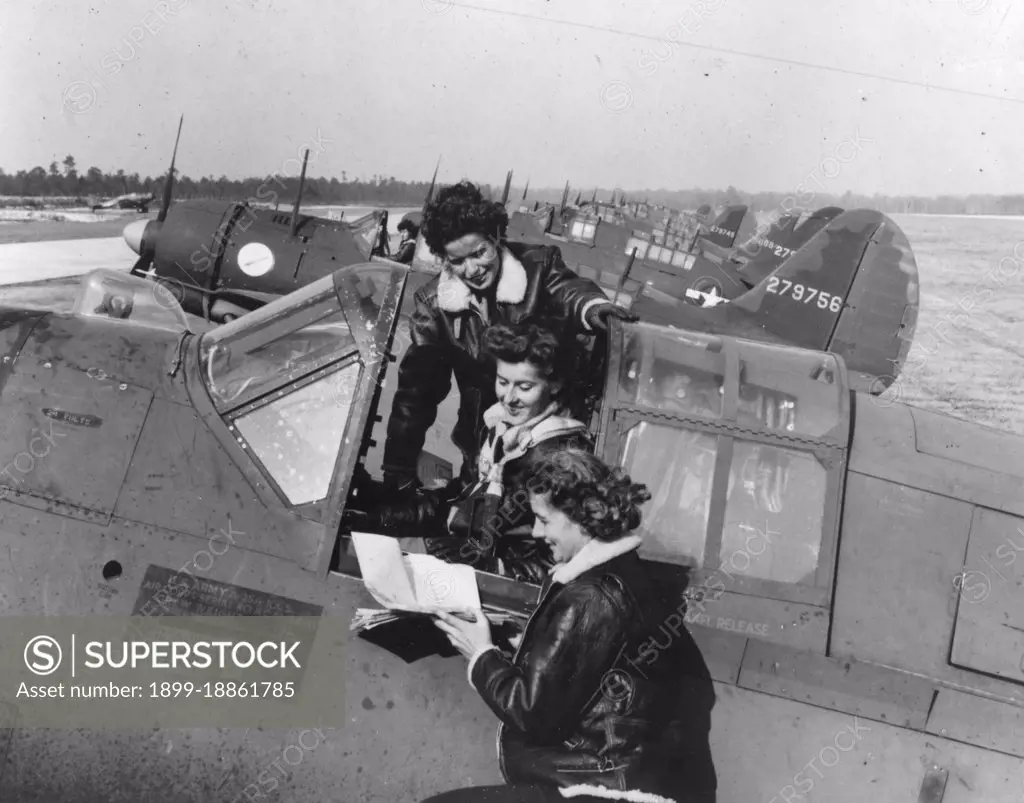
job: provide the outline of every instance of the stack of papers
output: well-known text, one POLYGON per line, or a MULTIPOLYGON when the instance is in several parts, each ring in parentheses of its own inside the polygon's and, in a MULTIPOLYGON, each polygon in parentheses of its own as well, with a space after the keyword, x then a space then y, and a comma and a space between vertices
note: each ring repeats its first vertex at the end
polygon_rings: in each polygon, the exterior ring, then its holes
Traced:
MULTIPOLYGON (((413 614, 385 609, 373 609, 361 608, 357 610, 350 626, 352 632, 370 631, 379 626, 397 621, 402 618, 413 614)), ((485 615, 492 625, 498 626, 509 623, 516 622, 522 624, 524 618, 520 615, 494 610, 485 610, 485 615)), ((461 613, 454 613, 453 615, 468 621, 473 621, 473 618, 461 613)))
MULTIPOLYGON (((469 565, 448 563, 427 554, 404 554, 398 540, 387 536, 353 531, 351 537, 366 589, 384 609, 358 609, 351 625, 351 631, 369 630, 412 614, 427 615, 445 612, 468 621, 475 621, 474 612, 481 608, 475 570, 469 565)), ((485 611, 487 617, 494 625, 523 620, 520 616, 499 611, 485 611)))

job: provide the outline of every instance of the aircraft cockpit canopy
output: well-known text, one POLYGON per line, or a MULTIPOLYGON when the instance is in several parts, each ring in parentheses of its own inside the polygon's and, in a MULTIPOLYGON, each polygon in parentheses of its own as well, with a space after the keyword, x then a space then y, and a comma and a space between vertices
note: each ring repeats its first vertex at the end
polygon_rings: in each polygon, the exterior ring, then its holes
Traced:
POLYGON ((629 256, 636 250, 636 259, 659 262, 685 270, 690 270, 697 257, 686 250, 687 244, 684 238, 672 234, 668 234, 665 229, 656 229, 650 234, 640 230, 634 230, 627 242, 624 251, 629 256))
POLYGON ((596 238, 596 231, 601 219, 596 216, 584 215, 577 215, 572 218, 567 234, 566 232, 567 239, 589 245, 594 245, 596 238))
POLYGON ((189 321, 175 295, 165 286, 157 282, 118 271, 106 269, 97 269, 85 274, 82 278, 72 311, 77 316, 127 321, 134 325, 146 326, 176 332, 190 331, 189 321))
POLYGON ((837 442, 845 439, 846 388, 837 358, 833 354, 699 333, 645 323, 625 324, 617 395, 619 401, 666 413, 709 417, 730 421, 752 428, 784 431, 798 436, 830 437, 837 442), (728 412, 723 405, 726 387, 732 388, 728 412), (733 371, 727 371, 726 353, 732 355, 733 371))
POLYGON ((384 219, 381 210, 375 210, 347 224, 350 230, 358 244, 359 250, 368 258, 379 240, 384 219))
POLYGON ((612 348, 603 424, 605 459, 616 461, 653 493, 640 528, 645 541, 640 554, 654 561, 684 565, 698 571, 713 571, 738 554, 741 565, 730 569, 750 584, 769 584, 768 595, 810 601, 827 595, 831 563, 819 558, 829 550, 838 512, 838 488, 843 478, 839 457, 846 449, 849 433, 849 395, 844 364, 835 355, 641 323, 623 325, 612 348), (773 549, 743 550, 758 535, 776 539, 773 549), (810 587, 793 593, 792 584, 810 587))
POLYGON ((358 404, 366 391, 372 391, 395 320, 399 293, 408 268, 387 263, 368 263, 350 266, 203 335, 199 343, 199 363, 203 380, 217 411, 225 418, 232 432, 290 504, 300 505, 325 499, 346 432, 351 440, 366 405, 358 404))

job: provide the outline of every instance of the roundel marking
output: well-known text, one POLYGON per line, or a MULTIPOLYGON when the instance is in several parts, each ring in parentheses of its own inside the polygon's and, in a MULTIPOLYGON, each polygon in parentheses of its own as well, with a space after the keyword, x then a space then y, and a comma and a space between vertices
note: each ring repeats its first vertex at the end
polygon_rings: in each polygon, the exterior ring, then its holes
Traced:
POLYGON ((270 248, 262 243, 256 242, 249 242, 238 251, 237 262, 241 270, 248 276, 257 277, 267 274, 274 268, 275 262, 274 255, 270 248))

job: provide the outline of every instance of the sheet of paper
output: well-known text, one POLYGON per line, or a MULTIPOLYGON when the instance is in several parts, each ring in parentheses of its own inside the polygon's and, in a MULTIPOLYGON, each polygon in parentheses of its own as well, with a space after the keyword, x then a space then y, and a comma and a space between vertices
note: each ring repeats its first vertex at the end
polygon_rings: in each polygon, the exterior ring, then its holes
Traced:
POLYGON ((432 556, 421 554, 403 555, 399 542, 391 537, 370 533, 352 532, 352 541, 366 588, 378 603, 390 609, 416 612, 457 611, 474 611, 481 607, 475 573, 472 566, 448 563, 432 556))
POLYGON ((481 608, 475 571, 469 565, 448 563, 429 555, 414 554, 402 557, 404 561, 410 566, 414 580, 417 599, 426 611, 440 610, 447 611, 474 611, 481 608))
POLYGON ((351 538, 356 554, 365 586, 376 601, 387 608, 403 610, 418 610, 415 587, 402 557, 401 547, 397 540, 383 535, 358 532, 352 532, 351 538))

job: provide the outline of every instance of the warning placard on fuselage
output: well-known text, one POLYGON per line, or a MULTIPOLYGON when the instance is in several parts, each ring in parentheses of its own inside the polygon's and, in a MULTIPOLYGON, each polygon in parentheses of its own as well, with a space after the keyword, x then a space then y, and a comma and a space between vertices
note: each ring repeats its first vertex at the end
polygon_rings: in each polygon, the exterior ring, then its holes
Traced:
MULTIPOLYGON (((274 617, 272 638, 298 640, 300 665, 305 668, 317 631, 316 622, 324 610, 321 606, 229 583, 198 577, 190 573, 152 564, 147 567, 131 616, 168 617, 167 627, 218 638, 238 637, 245 624, 234 617, 274 617)), ((297 669, 289 678, 297 683, 302 679, 304 669, 297 669)))
POLYGON ((150 565, 146 572, 132 612, 132 616, 277 616, 308 617, 321 615, 324 607, 276 595, 210 579, 156 565, 150 565))

